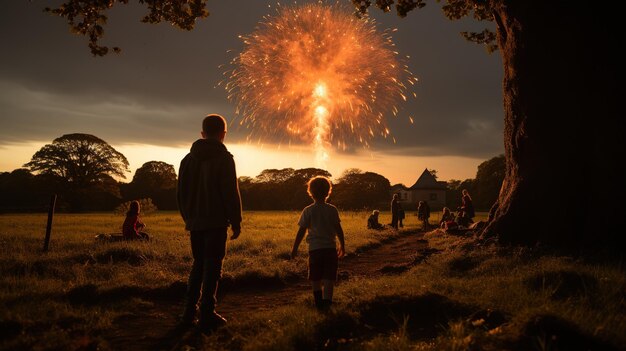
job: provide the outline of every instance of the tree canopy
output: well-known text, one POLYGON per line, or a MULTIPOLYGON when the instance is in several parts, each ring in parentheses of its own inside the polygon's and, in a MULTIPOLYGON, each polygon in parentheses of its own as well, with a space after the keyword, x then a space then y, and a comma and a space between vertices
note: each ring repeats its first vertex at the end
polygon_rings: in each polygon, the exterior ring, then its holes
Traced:
POLYGON ((139 168, 136 171, 131 184, 136 184, 148 189, 172 189, 176 187, 177 183, 177 176, 173 165, 160 161, 150 161, 145 163, 139 168))
MULTIPOLYGON (((118 4, 128 4, 128 0, 66 0, 57 7, 52 8, 48 7, 43 10, 66 19, 70 27, 71 32, 88 37, 89 47, 94 56, 102 56, 109 53, 109 47, 100 44, 100 40, 104 35, 104 26, 108 19, 106 11, 118 4)), ((210 14, 206 9, 207 0, 139 0, 140 4, 147 5, 148 13, 142 18, 141 22, 153 24, 167 22, 183 30, 192 30, 197 19, 206 17, 210 14)), ((113 47, 113 52, 118 53, 122 50, 118 47, 113 47)))
POLYGON ((125 156, 116 150, 105 141, 95 136, 88 134, 75 133, 67 134, 55 139, 52 143, 44 146, 34 154, 30 162, 23 165, 33 172, 55 176, 72 185, 83 186, 93 183, 108 181, 110 177, 116 177, 125 178, 125 173, 129 171, 129 163, 125 156))
POLYGON ((331 197, 333 203, 339 207, 345 209, 364 209, 377 208, 386 204, 390 199, 390 183, 388 179, 381 175, 373 172, 364 172, 359 169, 354 168, 346 170, 337 180, 337 183, 333 190, 331 197))
POLYGON ((131 200, 142 199, 151 199, 159 209, 168 210, 177 210, 176 197, 177 176, 173 165, 160 161, 148 161, 136 170, 134 177, 130 183, 120 185, 124 198, 131 200))
MULTIPOLYGON (((100 41, 104 36, 104 28, 108 19, 106 12, 116 5, 121 4, 128 4, 128 0, 66 0, 57 7, 46 7, 45 11, 63 18, 68 22, 71 32, 87 37, 89 49, 94 56, 104 56, 110 52, 110 48, 105 45, 101 45, 100 41)), ((148 13, 141 18, 141 22, 153 24, 167 22, 176 27, 185 30, 192 30, 197 20, 209 17, 209 12, 206 8, 207 0, 139 0, 139 4, 147 5, 148 13)), ((476 1, 468 0, 446 0, 446 4, 442 8, 445 16, 452 20, 456 20, 469 16, 479 21, 492 20, 491 0, 476 1)), ((426 0, 375 0, 375 6, 388 13, 394 5, 399 16, 404 18, 412 10, 426 6, 426 0)), ((480 32, 465 32, 461 33, 467 40, 485 45, 490 53, 497 49, 496 36, 492 31, 486 29, 480 32)), ((351 0, 357 11, 357 15, 365 15, 372 4, 372 0, 351 0)), ((113 46, 111 50, 117 54, 121 51, 120 47, 113 46)))

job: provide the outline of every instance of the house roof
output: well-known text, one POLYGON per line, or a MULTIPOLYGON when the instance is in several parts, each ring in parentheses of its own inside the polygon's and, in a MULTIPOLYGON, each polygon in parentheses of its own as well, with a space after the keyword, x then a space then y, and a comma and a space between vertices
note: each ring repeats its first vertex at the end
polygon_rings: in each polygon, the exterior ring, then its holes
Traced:
POLYGON ((391 187, 392 190, 408 190, 410 189, 403 184, 399 183, 392 186, 391 187))
POLYGON ((413 186, 410 187, 410 189, 446 189, 446 183, 437 181, 435 177, 430 173, 427 168, 426 168, 413 186))

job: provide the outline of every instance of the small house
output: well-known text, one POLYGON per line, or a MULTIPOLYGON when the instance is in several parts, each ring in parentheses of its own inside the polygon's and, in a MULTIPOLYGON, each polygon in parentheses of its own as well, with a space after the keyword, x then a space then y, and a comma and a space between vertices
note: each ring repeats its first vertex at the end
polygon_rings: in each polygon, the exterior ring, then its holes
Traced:
POLYGON ((405 210, 415 207, 416 209, 418 201, 427 201, 432 211, 433 210, 439 210, 445 206, 446 200, 446 195, 447 183, 443 181, 437 181, 435 177, 426 168, 421 175, 411 187, 407 187, 401 184, 395 185, 391 188, 391 194, 399 194, 399 199, 404 205, 405 210))

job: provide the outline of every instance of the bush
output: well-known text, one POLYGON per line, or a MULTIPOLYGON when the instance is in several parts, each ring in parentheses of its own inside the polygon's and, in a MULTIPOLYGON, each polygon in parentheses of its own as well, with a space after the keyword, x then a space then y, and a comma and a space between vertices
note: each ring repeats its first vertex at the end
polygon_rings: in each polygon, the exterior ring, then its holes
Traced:
MULTIPOLYGON (((153 203, 151 198, 147 198, 143 199, 136 200, 140 203, 141 214, 146 215, 157 211, 158 210, 157 206, 153 203)), ((121 204, 115 208, 114 213, 119 214, 125 215, 129 210, 131 201, 128 201, 121 204)))

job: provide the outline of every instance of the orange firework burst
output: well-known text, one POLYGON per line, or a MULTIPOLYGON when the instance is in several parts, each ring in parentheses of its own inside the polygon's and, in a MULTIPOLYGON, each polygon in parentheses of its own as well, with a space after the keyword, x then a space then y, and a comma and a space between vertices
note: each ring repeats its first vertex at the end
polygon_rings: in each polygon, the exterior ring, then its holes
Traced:
POLYGON ((280 137, 289 141, 295 140, 312 142, 317 151, 318 161, 328 158, 327 149, 332 145, 345 149, 348 143, 359 143, 368 147, 368 140, 376 136, 388 137, 390 133, 384 118, 387 113, 398 114, 396 103, 407 99, 408 84, 413 85, 417 80, 400 61, 388 31, 378 32, 373 19, 356 17, 344 6, 319 3, 290 7, 279 7, 275 16, 266 16, 254 33, 242 37, 245 49, 232 61, 234 68, 230 73, 230 78, 226 86, 230 99, 237 103, 237 111, 242 117, 241 124, 251 129, 249 138, 280 137))

